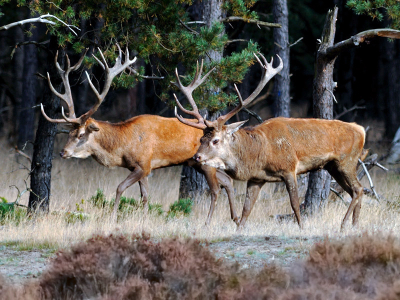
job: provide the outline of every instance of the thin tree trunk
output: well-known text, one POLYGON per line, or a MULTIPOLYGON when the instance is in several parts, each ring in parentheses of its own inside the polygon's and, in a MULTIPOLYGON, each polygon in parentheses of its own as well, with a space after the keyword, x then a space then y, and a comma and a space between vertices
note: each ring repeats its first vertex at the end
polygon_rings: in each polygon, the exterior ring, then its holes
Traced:
MULTIPOLYGON (((336 84, 333 80, 333 73, 336 57, 332 58, 327 58, 325 52, 327 48, 334 45, 334 40, 336 28, 336 22, 338 10, 336 6, 333 11, 329 11, 326 20, 321 40, 322 41, 317 53, 315 68, 315 76, 313 86, 313 114, 315 118, 332 119, 333 117, 333 91, 336 85, 336 84)), ((331 178, 328 172, 324 170, 311 172, 309 176, 308 188, 306 194, 304 206, 308 214, 312 214, 318 211, 329 195, 330 184, 331 178)))
MULTIPOLYGON (((19 116, 21 108, 23 105, 22 101, 23 89, 23 73, 24 53, 22 48, 17 48, 14 54, 13 59, 13 86, 14 90, 13 91, 15 102, 13 108, 13 116, 12 121, 13 125, 12 132, 12 136, 17 139, 13 141, 18 141, 18 128, 20 120, 19 116)), ((13 37, 16 44, 24 40, 23 28, 19 27, 15 27, 13 37)), ((16 14, 18 19, 23 19, 23 14, 18 10, 16 14)))
MULTIPOLYGON (((207 183, 204 176, 196 171, 192 168, 188 166, 183 166, 181 176, 181 180, 179 192, 179 198, 185 198, 200 199, 199 197, 208 187, 207 183)), ((192 8, 194 10, 194 14, 198 14, 202 16, 200 18, 207 24, 204 26, 210 27, 216 22, 223 17, 224 13, 222 9, 223 0, 205 0, 200 3, 196 5, 198 9, 192 8)), ((210 51, 208 54, 209 60, 217 62, 221 60, 223 56, 223 51, 210 51)), ((212 120, 217 118, 218 114, 213 114, 210 119, 212 120)), ((207 111, 201 110, 202 115, 206 114, 207 116, 207 111)))
MULTIPOLYGON (((36 88, 38 84, 35 74, 37 70, 38 65, 37 50, 35 45, 26 45, 24 48, 24 57, 23 80, 23 91, 24 95, 19 115, 18 138, 18 146, 20 149, 26 144, 26 150, 31 151, 32 149, 32 144, 28 143, 28 141, 33 142, 34 136, 34 131, 35 111, 33 107, 35 105, 37 93, 36 88)), ((32 34, 30 38, 27 39, 30 41, 36 41, 38 36, 36 27, 31 30, 32 34)))
MULTIPOLYGON (((57 124, 48 122, 41 114, 34 144, 34 150, 31 170, 31 182, 30 186, 32 190, 30 194, 28 206, 28 212, 31 213, 42 212, 47 213, 49 210, 51 191, 51 181, 52 159, 55 138, 57 131, 57 124)), ((47 83, 44 87, 42 102, 47 114, 50 118, 55 118, 56 113, 60 107, 60 100, 51 91, 47 83)), ((54 63, 54 57, 50 54, 47 59, 46 69, 49 70, 50 75, 53 80, 59 79, 59 77, 55 70, 54 63)), ((49 50, 55 54, 57 47, 57 42, 56 37, 52 37, 49 46, 49 50)), ((64 53, 60 53, 59 58, 60 66, 64 64, 60 61, 64 59, 64 53)))
MULTIPOLYGON (((275 117, 279 116, 288 117, 290 116, 290 79, 289 75, 290 71, 290 59, 289 36, 289 28, 287 0, 273 0, 273 10, 274 22, 281 24, 282 28, 273 28, 274 50, 274 54, 278 55, 282 58, 284 67, 280 73, 275 76, 273 89, 274 109, 274 115, 275 117)), ((274 65, 278 65, 277 58, 274 65)))

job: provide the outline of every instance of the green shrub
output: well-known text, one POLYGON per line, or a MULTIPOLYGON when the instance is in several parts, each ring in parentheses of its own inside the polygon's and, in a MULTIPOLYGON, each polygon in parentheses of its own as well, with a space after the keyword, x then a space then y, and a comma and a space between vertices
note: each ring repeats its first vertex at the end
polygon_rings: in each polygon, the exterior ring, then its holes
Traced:
POLYGON ((163 215, 164 213, 164 211, 161 204, 157 203, 153 203, 153 204, 149 202, 148 205, 149 212, 154 213, 159 216, 163 215))
POLYGON ((169 210, 167 214, 167 219, 174 218, 180 216, 187 216, 192 212, 193 204, 193 200, 190 198, 182 198, 177 201, 171 204, 169 210))
POLYGON ((99 208, 105 208, 105 207, 110 205, 106 198, 106 197, 101 189, 97 189, 96 194, 89 199, 89 202, 92 203, 93 206, 99 208))
POLYGON ((0 224, 3 225, 6 223, 13 222, 17 224, 19 224, 22 219, 26 217, 26 210, 22 208, 17 207, 14 202, 10 203, 8 203, 7 199, 3 197, 0 197, 0 224))
MULTIPOLYGON (((70 224, 74 224, 77 222, 83 222, 87 220, 88 220, 89 216, 85 213, 83 209, 79 203, 76 203, 76 210, 73 212, 66 212, 65 215, 65 219, 66 223, 70 224)), ((82 204, 84 204, 84 200, 82 198, 81 203, 82 204)))
MULTIPOLYGON (((118 211, 128 214, 139 209, 142 209, 142 203, 133 198, 125 197, 126 196, 121 196, 118 208, 118 211)), ((97 189, 96 194, 90 198, 88 202, 90 202, 94 207, 101 208, 114 208, 115 198, 113 198, 109 202, 101 189, 97 189)), ((164 213, 163 209, 161 204, 157 203, 153 203, 153 204, 149 202, 148 205, 149 212, 153 212, 157 215, 163 215, 164 213)))

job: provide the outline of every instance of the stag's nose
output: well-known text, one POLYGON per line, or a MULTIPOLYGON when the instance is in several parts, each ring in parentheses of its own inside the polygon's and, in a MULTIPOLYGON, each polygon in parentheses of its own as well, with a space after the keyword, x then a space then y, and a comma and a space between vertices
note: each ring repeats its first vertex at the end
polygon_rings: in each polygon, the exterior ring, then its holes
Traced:
POLYGON ((201 158, 202 157, 198 154, 195 154, 193 157, 193 158, 196 162, 200 162, 201 158))
POLYGON ((65 153, 65 150, 63 150, 60 152, 60 156, 63 157, 64 157, 65 153))

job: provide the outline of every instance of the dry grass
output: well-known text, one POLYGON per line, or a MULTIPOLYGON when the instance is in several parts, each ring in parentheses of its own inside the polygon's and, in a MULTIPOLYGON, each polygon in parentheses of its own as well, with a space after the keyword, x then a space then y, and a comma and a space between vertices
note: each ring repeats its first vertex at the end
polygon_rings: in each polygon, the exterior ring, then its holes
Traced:
MULTIPOLYGON (((236 226, 230 219, 227 199, 223 191, 210 227, 204 228, 204 222, 208 212, 209 198, 206 194, 189 217, 183 217, 170 220, 152 214, 144 220, 142 213, 138 211, 114 224, 110 220, 110 215, 102 210, 94 208, 86 202, 80 205, 84 212, 89 214, 89 219, 83 223, 67 224, 62 213, 53 214, 33 221, 24 221, 17 226, 12 224, 3 226, 0 231, 0 242, 14 241, 26 245, 49 245, 64 248, 81 240, 85 240, 95 234, 109 234, 117 231, 128 234, 146 232, 157 238, 174 236, 189 237, 211 240, 228 238, 236 234, 236 226)), ((274 193, 274 184, 266 184, 254 208, 245 228, 241 234, 248 236, 270 235, 286 237, 301 236, 307 237, 316 236, 342 236, 339 232, 340 225, 347 208, 339 201, 330 204, 319 216, 307 219, 304 223, 304 230, 300 231, 295 222, 279 223, 270 217, 277 214, 291 213, 287 193, 274 193)), ((108 169, 91 160, 62 160, 57 156, 53 162, 51 211, 59 212, 69 210, 74 212, 76 204, 93 196, 99 188, 103 190, 108 199, 114 198, 116 187, 130 172, 123 169, 108 169)), ((356 235, 364 231, 387 233, 392 232, 396 237, 400 233, 400 209, 364 197, 364 202, 361 213, 359 228, 353 229, 348 223, 348 228, 344 235, 356 235)), ((15 185, 23 190, 27 171, 20 168, 14 153, 5 143, 0 143, 0 154, 3 163, 0 172, 0 196, 12 201, 17 198, 17 190, 8 186, 15 185)), ((162 204, 165 211, 178 197, 180 167, 175 167, 155 171, 150 180, 150 202, 162 204)), ((377 170, 372 173, 378 192, 390 200, 399 202, 400 190, 398 186, 399 176, 393 175, 386 175, 381 171, 377 170)), ((245 183, 236 182, 237 199, 236 210, 241 213, 245 190, 245 183)), ((139 198, 138 184, 136 184, 125 192, 125 196, 139 198)), ((20 204, 27 204, 28 197, 27 192, 21 199, 20 204)), ((19 157, 20 163, 26 163, 25 158, 19 157)))

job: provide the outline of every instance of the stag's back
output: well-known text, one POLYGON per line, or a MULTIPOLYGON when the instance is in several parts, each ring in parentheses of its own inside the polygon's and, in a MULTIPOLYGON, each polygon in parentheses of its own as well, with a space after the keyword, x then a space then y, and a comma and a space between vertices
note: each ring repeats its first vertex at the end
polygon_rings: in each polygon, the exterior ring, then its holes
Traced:
POLYGON ((365 131, 363 127, 353 123, 348 123, 337 120, 309 119, 281 118, 273 118, 252 129, 253 135, 257 132, 265 138, 266 144, 262 145, 267 152, 263 151, 266 159, 265 163, 269 163, 274 170, 296 168, 298 174, 322 167, 329 161, 336 160, 341 161, 345 159, 357 161, 362 154, 365 140, 365 131))
POLYGON ((126 129, 125 135, 129 136, 133 154, 131 155, 139 156, 151 161, 152 168, 160 167, 173 164, 179 164, 191 158, 196 152, 200 144, 200 139, 203 131, 183 124, 175 118, 167 118, 151 115, 141 115, 124 122, 126 129))

